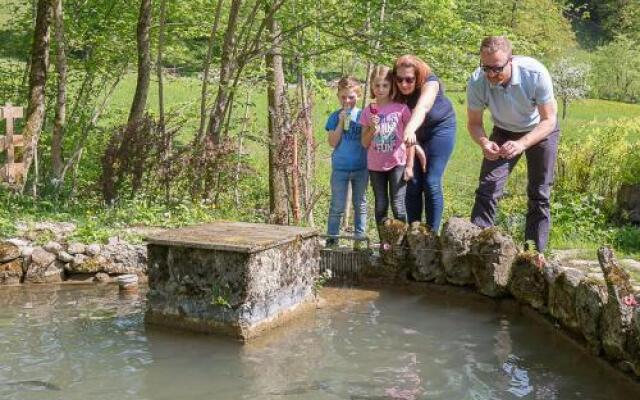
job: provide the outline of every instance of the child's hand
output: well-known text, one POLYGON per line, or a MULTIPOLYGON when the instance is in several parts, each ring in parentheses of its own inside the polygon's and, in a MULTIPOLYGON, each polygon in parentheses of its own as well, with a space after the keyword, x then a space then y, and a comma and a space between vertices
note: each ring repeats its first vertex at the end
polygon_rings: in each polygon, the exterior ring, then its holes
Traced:
POLYGON ((346 109, 342 109, 340 113, 339 114, 339 122, 342 122, 347 118, 347 114, 346 109))
POLYGON ((375 126, 379 126, 380 122, 380 116, 376 114, 372 114, 370 119, 373 125, 375 126))
POLYGON ((406 181, 410 181, 414 176, 413 169, 411 168, 405 168, 404 173, 404 180, 406 181))

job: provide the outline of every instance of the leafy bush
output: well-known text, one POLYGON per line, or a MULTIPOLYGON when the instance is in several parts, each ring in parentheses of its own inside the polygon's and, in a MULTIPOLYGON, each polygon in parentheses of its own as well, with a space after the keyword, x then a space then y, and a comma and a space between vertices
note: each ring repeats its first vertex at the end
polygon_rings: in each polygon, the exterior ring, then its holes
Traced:
POLYGON ((606 204, 613 201, 621 183, 634 183, 640 181, 640 142, 631 140, 640 136, 640 119, 630 119, 596 124, 591 123, 583 127, 584 133, 580 135, 575 135, 573 140, 562 142, 559 149, 555 189, 557 193, 569 194, 592 195, 600 196, 606 204))
POLYGON ((640 98, 640 67, 637 61, 640 59, 640 43, 625 35, 619 35, 611 42, 604 46, 600 47, 596 53, 593 75, 594 81, 592 85, 593 90, 592 95, 599 98, 637 103, 640 98))

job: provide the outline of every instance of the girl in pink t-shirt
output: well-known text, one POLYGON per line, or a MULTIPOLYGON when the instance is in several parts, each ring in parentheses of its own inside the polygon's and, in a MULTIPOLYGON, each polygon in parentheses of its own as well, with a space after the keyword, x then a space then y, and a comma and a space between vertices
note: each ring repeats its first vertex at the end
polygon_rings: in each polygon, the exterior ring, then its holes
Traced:
MULTIPOLYGON (((375 68, 370 77, 371 87, 371 97, 376 101, 364 109, 361 115, 360 122, 363 128, 362 139, 362 144, 367 150, 367 162, 375 199, 375 216, 376 222, 379 227, 387 216, 389 205, 389 197, 391 197, 391 206, 394 218, 406 222, 405 194, 406 192, 405 167, 407 163, 407 149, 404 142, 404 127, 411 117, 411 113, 408 107, 404 104, 393 102, 392 90, 394 90, 391 71, 388 67, 379 66, 375 68)), ((409 159, 412 164, 414 158, 412 154, 409 159)), ((411 167, 406 171, 412 171, 411 167)))

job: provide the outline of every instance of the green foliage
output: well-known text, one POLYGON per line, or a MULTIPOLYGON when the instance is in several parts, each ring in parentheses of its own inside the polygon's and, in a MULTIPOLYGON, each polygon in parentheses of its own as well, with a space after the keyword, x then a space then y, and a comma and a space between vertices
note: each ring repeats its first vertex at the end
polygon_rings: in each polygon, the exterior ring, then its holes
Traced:
POLYGON ((0 211, 0 237, 10 237, 15 235, 16 231, 14 216, 9 212, 7 208, 2 208, 0 211))
POLYGON ((330 280, 332 277, 332 271, 328 269, 327 270, 315 277, 314 281, 313 282, 312 290, 313 294, 317 297, 321 289, 326 286, 326 285, 330 280))
POLYGON ((632 119, 588 124, 580 129, 580 136, 572 136, 570 140, 563 141, 559 149, 558 168, 551 211, 554 223, 554 228, 551 233, 551 240, 562 246, 581 246, 580 243, 610 243, 626 252, 640 252, 640 229, 629 226, 615 227, 614 223, 617 217, 615 206, 615 196, 622 182, 636 183, 640 180, 640 143, 637 139, 640 135, 639 119, 632 119))
POLYGON ((567 0, 565 3, 566 13, 571 20, 581 37, 581 41, 585 46, 590 47, 596 44, 606 43, 614 39, 616 35, 624 34, 634 36, 636 40, 640 40, 640 5, 637 1, 617 0, 567 0))
POLYGON ((625 35, 621 35, 616 37, 613 41, 599 48, 595 54, 592 89, 593 87, 592 95, 599 98, 630 102, 635 103, 640 100, 640 65, 637 60, 640 60, 640 39, 635 40, 625 35))
POLYGON ((581 136, 574 135, 571 139, 562 141, 559 150, 556 182, 555 187, 557 191, 574 194, 591 194, 599 196, 608 202, 612 202, 620 184, 624 182, 633 183, 638 180, 640 160, 640 144, 632 139, 640 136, 640 118, 625 120, 611 121, 604 123, 590 123, 580 129, 581 136))
MULTIPOLYGON (((326 224, 329 196, 330 153, 323 127, 328 113, 336 108, 334 88, 327 88, 326 79, 349 73, 364 79, 367 62, 388 63, 401 53, 415 53, 426 60, 450 87, 461 87, 478 61, 477 54, 480 39, 487 34, 505 34, 512 39, 516 52, 549 61, 574 51, 575 39, 566 16, 585 4, 584 21, 599 21, 612 43, 600 48, 593 58, 592 96, 631 101, 638 98, 637 81, 638 40, 637 7, 626 1, 621 7, 611 7, 615 0, 602 1, 603 8, 595 1, 515 0, 501 3, 485 0, 372 0, 365 2, 286 0, 276 16, 284 30, 284 52, 288 83, 295 83, 298 72, 304 74, 313 95, 315 136, 317 151, 315 220, 320 229, 326 224), (381 5, 385 5, 385 20, 380 22, 381 5)), ((78 227, 73 239, 101 242, 116 234, 140 241, 141 235, 130 228, 138 226, 177 226, 220 219, 263 221, 269 206, 267 174, 267 116, 262 55, 271 43, 261 40, 239 79, 228 137, 236 141, 242 125, 246 96, 249 91, 249 119, 244 137, 244 152, 238 157, 243 170, 238 180, 230 178, 232 168, 225 169, 223 182, 206 202, 188 200, 188 181, 179 182, 166 204, 156 184, 145 185, 140 195, 108 208, 101 202, 96 182, 101 173, 100 159, 111 133, 125 122, 135 87, 135 76, 129 73, 135 62, 135 33, 138 5, 122 0, 64 1, 69 72, 68 95, 68 124, 64 140, 66 160, 85 135, 84 152, 76 175, 69 171, 63 186, 55 191, 48 186, 50 138, 56 82, 53 65, 49 79, 47 121, 40 144, 40 198, 7 195, 0 190, 0 236, 13 234, 15 221, 74 221, 78 227), (105 98, 108 106, 94 127, 90 121, 105 98), (117 83, 112 97, 108 89, 117 83)), ((638 107, 613 102, 577 100, 569 118, 563 121, 563 138, 559 164, 560 171, 552 211, 556 220, 552 237, 552 246, 580 245, 608 240, 632 250, 639 243, 637 229, 611 226, 609 211, 614 189, 620 182, 639 182, 640 152, 632 137, 638 137, 637 120, 618 127, 602 119, 638 116, 638 107)), ((164 66, 178 68, 165 76, 165 108, 176 117, 171 126, 181 125, 174 142, 178 152, 190 142, 198 126, 200 81, 193 76, 201 69, 217 0, 168 1, 164 66)), ((32 28, 32 12, 28 2, 2 0, 18 7, 0 15, 7 28, 0 32, 0 99, 26 105, 25 68, 32 28)), ((450 92, 458 117, 458 142, 445 176, 445 217, 470 214, 481 156, 465 130, 464 93, 450 92)), ((521 238, 526 206, 526 167, 521 161, 509 182, 499 215, 500 227, 521 238)), ((239 24, 244 30, 240 43, 258 32, 265 11, 260 7, 251 19, 255 1, 244 1, 239 24)), ((216 90, 216 74, 229 5, 225 1, 219 30, 214 41, 211 90, 216 90)), ((148 104, 150 115, 157 116, 157 84, 151 83, 148 104)), ((154 26, 151 32, 154 60, 156 55, 158 2, 154 2, 154 26)), ((52 58, 57 43, 52 35, 52 58)), ((369 192, 370 216, 374 202, 369 192)))
POLYGON ((231 307, 229 300, 229 296, 231 295, 231 291, 230 287, 228 283, 222 285, 217 282, 213 282, 211 291, 212 295, 211 304, 220 306, 224 308, 230 309, 231 307))
POLYGON ((479 38, 486 35, 506 34, 513 41, 515 54, 535 55, 535 57, 548 60, 557 58, 567 50, 573 48, 576 44, 574 35, 570 24, 563 14, 563 7, 555 0, 515 0, 503 2, 498 6, 495 1, 485 0, 463 0, 458 2, 458 7, 465 20, 477 24, 480 31, 475 35, 476 47, 479 47, 479 38))

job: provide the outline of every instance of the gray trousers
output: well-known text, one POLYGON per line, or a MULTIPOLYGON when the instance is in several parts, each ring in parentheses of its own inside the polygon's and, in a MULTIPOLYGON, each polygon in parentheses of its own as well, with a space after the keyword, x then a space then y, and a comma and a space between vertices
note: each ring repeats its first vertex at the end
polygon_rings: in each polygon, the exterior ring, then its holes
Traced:
MULTIPOLYGON (((544 251, 548 241, 551 222, 550 213, 550 195, 554 177, 554 172, 560 133, 557 126, 548 137, 525 151, 527 166, 528 183, 527 187, 528 205, 528 211, 526 217, 525 240, 534 242, 538 251, 544 251)), ((519 160, 521 155, 509 160, 500 158, 492 161, 484 158, 482 164, 479 181, 471 217, 471 222, 483 228, 493 226, 495 218, 498 201, 502 197, 507 178, 519 160)), ((508 131, 494 126, 490 139, 500 145, 509 140, 517 140, 526 134, 508 131)))

